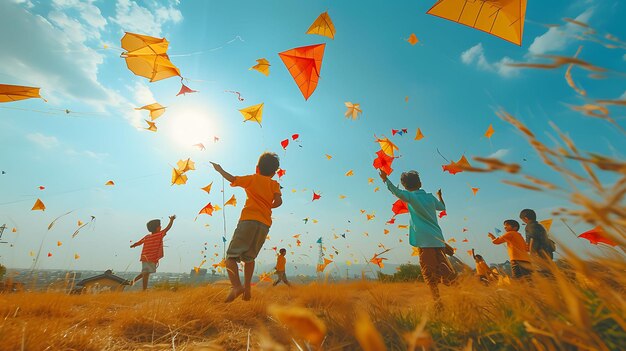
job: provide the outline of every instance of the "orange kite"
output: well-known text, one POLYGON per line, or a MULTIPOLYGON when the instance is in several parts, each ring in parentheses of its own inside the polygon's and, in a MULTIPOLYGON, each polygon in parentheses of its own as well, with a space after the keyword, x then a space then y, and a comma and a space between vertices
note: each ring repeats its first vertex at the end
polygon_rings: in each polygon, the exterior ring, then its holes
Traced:
POLYGON ((33 98, 40 98, 44 99, 40 96, 40 88, 30 87, 24 86, 10 85, 0 84, 0 103, 16 101, 33 98))
POLYGON ((306 101, 315 90, 319 80, 325 44, 318 44, 309 46, 299 47, 279 53, 281 59, 289 71, 299 88, 306 101))
POLYGON ((527 0, 438 0, 427 13, 439 17, 471 27, 488 33, 505 40, 521 46, 523 34, 527 0))

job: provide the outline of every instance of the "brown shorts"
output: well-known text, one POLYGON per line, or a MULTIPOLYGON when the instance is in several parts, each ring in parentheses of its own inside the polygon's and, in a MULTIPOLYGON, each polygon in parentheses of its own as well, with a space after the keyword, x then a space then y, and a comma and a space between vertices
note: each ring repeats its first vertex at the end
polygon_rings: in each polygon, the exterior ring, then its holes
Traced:
POLYGON ((445 248, 419 248, 418 250, 420 267, 425 282, 430 285, 437 284, 441 282, 447 285, 449 285, 455 280, 457 275, 448 258, 445 253, 445 248))
POLYGON ((245 220, 243 221, 239 221, 227 250, 227 258, 237 259, 237 261, 250 262, 254 261, 261 249, 266 239, 270 227, 258 221, 250 220, 245 220))

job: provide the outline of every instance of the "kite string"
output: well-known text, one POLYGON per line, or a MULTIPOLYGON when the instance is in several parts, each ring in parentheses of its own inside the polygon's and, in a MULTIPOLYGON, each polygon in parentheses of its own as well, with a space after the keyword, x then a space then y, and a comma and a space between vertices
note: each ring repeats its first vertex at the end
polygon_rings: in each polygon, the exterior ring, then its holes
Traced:
POLYGON ((441 153, 437 147, 436 149, 438 153, 446 162, 450 162, 449 160, 444 157, 441 153))
POLYGON ((242 36, 237 35, 232 39, 217 47, 210 49, 199 51, 194 52, 186 54, 172 54, 167 56, 172 57, 188 57, 196 55, 198 55, 209 52, 213 52, 221 49, 225 46, 234 42, 238 40, 242 42, 246 42, 240 37, 242 36))
POLYGON ((224 240, 226 236, 226 216, 225 211, 226 213, 225 204, 225 192, 224 177, 222 177, 222 197, 223 203, 222 201, 223 226, 223 240, 222 238, 223 246, 223 259, 227 258, 225 254, 226 250, 225 246, 226 242, 224 240))

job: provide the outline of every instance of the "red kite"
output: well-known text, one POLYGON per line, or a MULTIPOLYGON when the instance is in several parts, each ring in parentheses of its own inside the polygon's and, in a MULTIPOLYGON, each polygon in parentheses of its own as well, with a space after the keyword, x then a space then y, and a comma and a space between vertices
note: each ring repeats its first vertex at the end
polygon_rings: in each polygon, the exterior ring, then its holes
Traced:
POLYGON ((377 157, 373 162, 373 166, 375 169, 379 169, 386 173, 385 174, 389 175, 394 171, 391 167, 394 157, 390 156, 389 156, 382 150, 376 151, 377 157))
POLYGON ((318 200, 322 197, 321 196, 320 194, 315 194, 317 193, 313 192, 313 196, 312 201, 318 200))
POLYGON ((464 168, 470 168, 471 166, 465 156, 463 156, 456 162, 450 162, 450 164, 442 166, 444 172, 446 171, 454 175, 457 173, 463 172, 464 168))
POLYGON ((314 45, 301 47, 291 49, 278 54, 289 71, 304 97, 306 101, 315 90, 319 80, 325 44, 314 45))
POLYGON ((598 226, 588 231, 583 233, 578 236, 579 238, 583 238, 587 240, 594 245, 598 245, 598 243, 603 243, 613 247, 618 245, 617 244, 605 236, 605 231, 599 226, 598 226))
POLYGON ((289 139, 284 139, 286 140, 281 141, 281 143, 280 143, 283 149, 286 150, 286 149, 289 144, 289 139))
POLYGON ((276 173, 280 179, 281 178, 283 177, 281 176, 284 176, 286 172, 284 169, 279 168, 276 173))
POLYGON ((206 206, 201 209, 198 214, 206 214, 210 216, 212 216, 214 209, 211 203, 209 202, 206 206))
POLYGON ((440 212, 438 216, 440 219, 447 215, 446 211, 444 210, 440 212))
POLYGON ((407 213, 409 212, 407 204, 403 201, 399 199, 392 205, 392 210, 394 214, 394 218, 397 215, 407 213))

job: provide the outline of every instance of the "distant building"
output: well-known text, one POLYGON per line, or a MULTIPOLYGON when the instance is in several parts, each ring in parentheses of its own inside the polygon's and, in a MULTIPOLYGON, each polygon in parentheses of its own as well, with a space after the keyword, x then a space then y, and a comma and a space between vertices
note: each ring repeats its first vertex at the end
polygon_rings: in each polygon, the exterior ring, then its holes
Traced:
POLYGON ((113 274, 111 270, 107 270, 102 274, 84 279, 78 282, 73 292, 76 293, 94 293, 114 291, 123 291, 125 286, 131 285, 129 281, 113 274))

